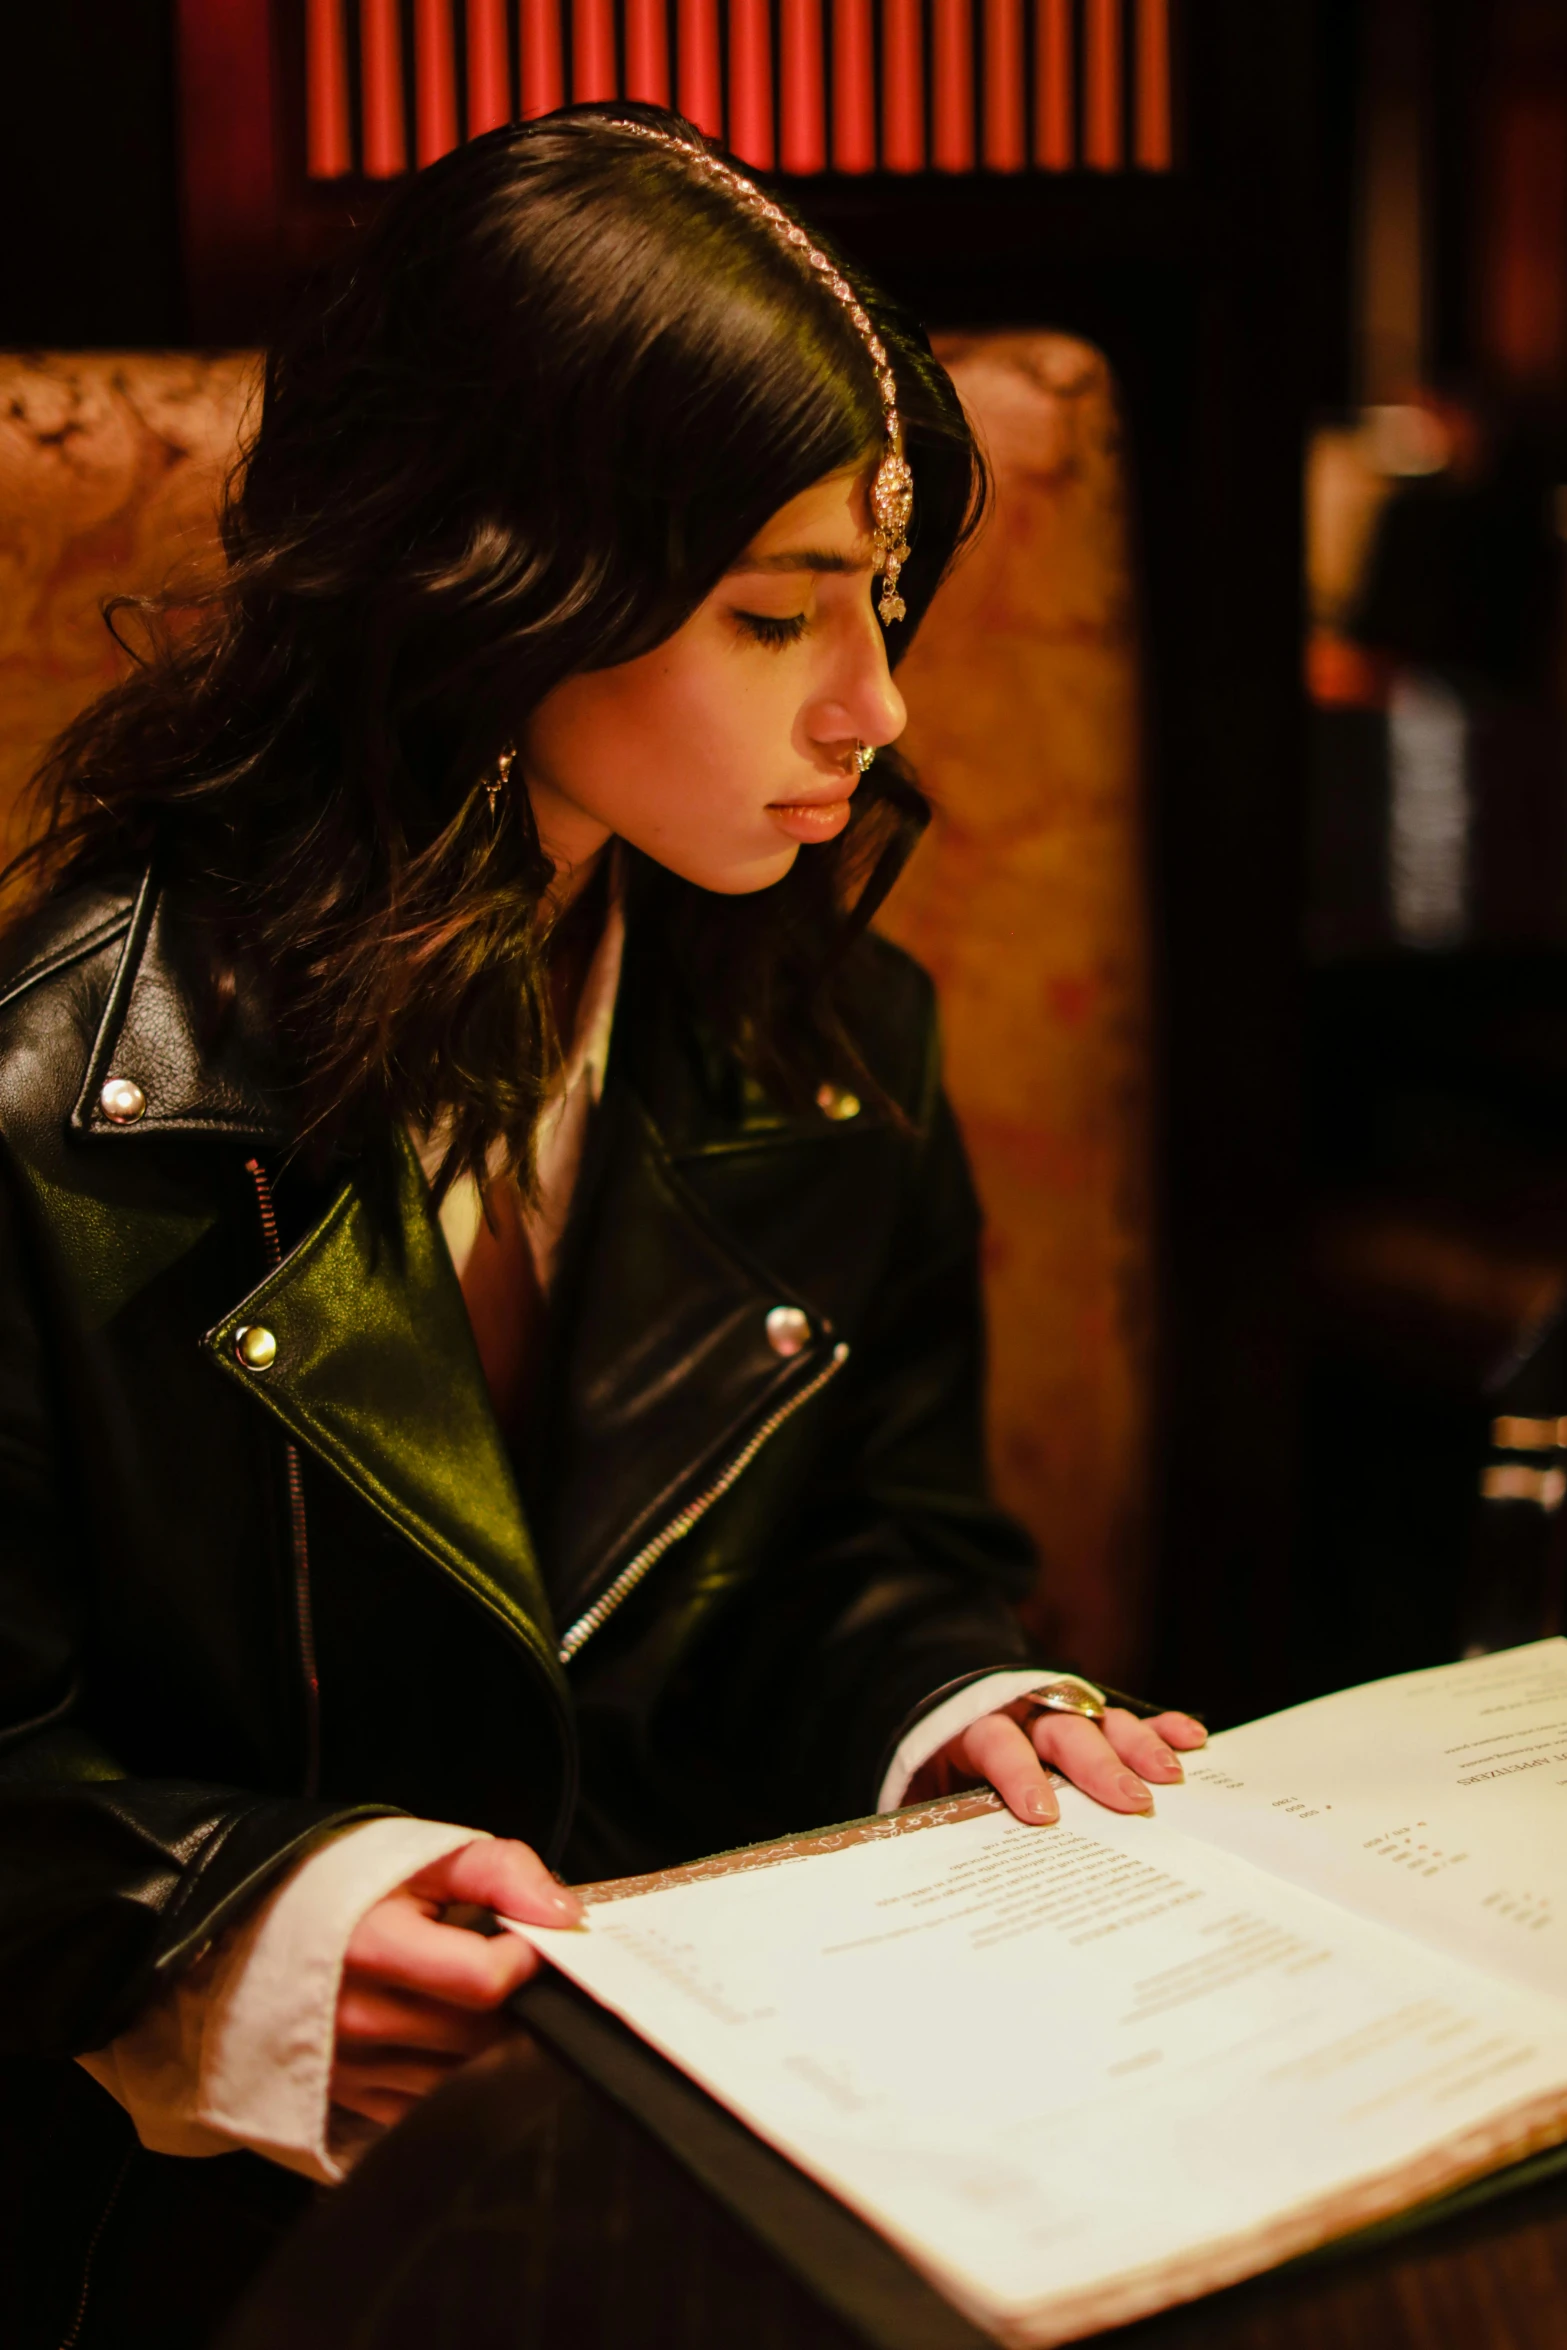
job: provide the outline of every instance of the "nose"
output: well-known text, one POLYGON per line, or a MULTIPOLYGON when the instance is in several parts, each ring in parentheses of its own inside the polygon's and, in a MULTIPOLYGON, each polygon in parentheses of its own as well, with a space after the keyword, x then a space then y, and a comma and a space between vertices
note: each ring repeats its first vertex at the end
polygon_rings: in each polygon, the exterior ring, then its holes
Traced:
POLYGON ((879 748, 894 743, 903 732, 907 721, 906 705, 883 654, 867 697, 868 706, 857 729, 859 741, 879 748))
POLYGON ((881 749, 897 740, 907 723, 907 708, 889 667, 883 630, 867 608, 868 626, 858 640, 852 665, 839 679, 837 691, 822 701, 812 715, 809 732, 824 747, 851 741, 881 749))
POLYGON ((902 734, 907 720, 907 708, 890 670, 886 631, 868 606, 862 614, 861 652, 855 667, 850 697, 855 736, 860 742, 878 748, 891 744, 902 734))

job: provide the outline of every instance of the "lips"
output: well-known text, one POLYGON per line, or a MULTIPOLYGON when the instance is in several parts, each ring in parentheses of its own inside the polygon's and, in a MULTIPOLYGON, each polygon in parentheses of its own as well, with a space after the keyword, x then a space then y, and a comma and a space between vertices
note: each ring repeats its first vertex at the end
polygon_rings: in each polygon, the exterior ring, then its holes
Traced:
POLYGON ((814 793, 803 793, 789 800, 769 803, 766 812, 778 828, 788 837, 807 844, 820 842, 834 837, 844 829, 849 819, 849 800, 859 780, 858 768, 814 793))
POLYGON ((770 807, 806 808, 824 806, 835 806, 847 800, 856 789, 860 779, 858 766, 851 766, 829 784, 825 784, 816 792, 802 792, 785 801, 769 803, 770 807))
POLYGON ((771 803, 766 812, 777 828, 790 838, 808 844, 830 839, 842 831, 849 821, 850 807, 847 792, 833 798, 771 803))

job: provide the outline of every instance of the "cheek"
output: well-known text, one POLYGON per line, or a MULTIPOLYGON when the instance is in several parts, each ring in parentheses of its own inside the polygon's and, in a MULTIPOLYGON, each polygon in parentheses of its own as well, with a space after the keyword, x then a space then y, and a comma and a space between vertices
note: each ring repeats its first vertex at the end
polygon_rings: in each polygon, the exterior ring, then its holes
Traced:
POLYGON ((540 774, 581 804, 590 806, 605 795, 653 789, 663 771, 679 763, 689 764, 711 738, 711 720, 696 682, 661 649, 636 663, 565 681, 537 711, 529 736, 529 752, 540 774))
POLYGON ((790 716, 771 676, 747 679, 732 662, 683 658, 678 644, 615 670, 567 681, 540 706, 527 737, 529 773, 656 860, 708 889, 749 891, 778 879, 793 861, 794 847, 781 840, 764 810, 770 776, 788 754, 790 716))
POLYGON ((628 817, 678 824, 683 811, 722 803, 753 804, 767 765, 765 741, 776 724, 743 679, 717 673, 717 665, 661 648, 641 660, 607 672, 565 681, 538 711, 528 740, 534 766, 545 778, 590 812, 625 830, 628 817))

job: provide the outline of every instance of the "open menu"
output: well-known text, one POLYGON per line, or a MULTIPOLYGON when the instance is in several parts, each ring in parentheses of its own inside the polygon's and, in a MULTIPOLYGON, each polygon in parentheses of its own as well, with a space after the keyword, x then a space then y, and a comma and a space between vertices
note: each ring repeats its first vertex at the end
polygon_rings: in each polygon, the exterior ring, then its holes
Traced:
POLYGON ((588 1923, 574 1932, 519 1926, 553 1964, 883 2235, 972 2321, 1009 2345, 1062 2343, 1232 2282, 1567 2138, 1567 1641, 1559 1639, 1351 1690, 1214 1737, 1151 1817, 1116 1817, 1064 1786, 1059 1826, 1024 1827, 981 1792, 666 1872, 587 1888, 588 1923))

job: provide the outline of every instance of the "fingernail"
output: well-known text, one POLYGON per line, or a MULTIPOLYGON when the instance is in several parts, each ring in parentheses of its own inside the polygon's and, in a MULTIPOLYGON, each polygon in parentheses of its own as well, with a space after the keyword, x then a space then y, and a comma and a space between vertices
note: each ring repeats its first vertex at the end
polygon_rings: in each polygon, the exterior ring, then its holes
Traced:
POLYGON ((1139 1810, 1151 1810, 1153 1805, 1152 1793, 1145 1783, 1130 1772, 1122 1772, 1117 1781, 1118 1791, 1139 1810))
POLYGON ((1024 1799, 1024 1807, 1029 1816, 1043 1823, 1053 1823, 1059 1818, 1059 1808, 1053 1795, 1047 1788, 1033 1788, 1028 1791, 1024 1799))
POLYGON ((1178 1754, 1170 1749, 1164 1747, 1159 1758, 1164 1766, 1172 1772, 1178 1781, 1184 1776, 1178 1754))
POLYGON ((557 1891, 549 1896, 550 1906, 561 1916, 563 1923, 574 1924, 578 1922, 583 1914, 583 1906, 577 1897, 565 1891, 557 1891))

